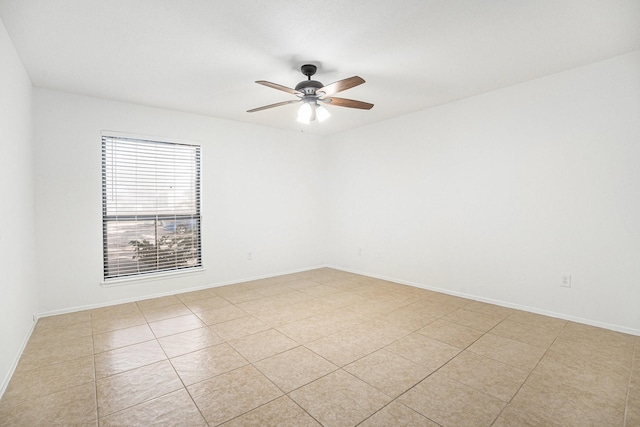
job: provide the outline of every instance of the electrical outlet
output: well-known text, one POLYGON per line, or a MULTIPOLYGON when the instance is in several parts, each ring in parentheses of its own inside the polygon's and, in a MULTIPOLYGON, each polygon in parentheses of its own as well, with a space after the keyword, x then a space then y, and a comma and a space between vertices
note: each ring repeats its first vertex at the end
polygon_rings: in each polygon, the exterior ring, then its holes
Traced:
POLYGON ((37 322, 37 316, 35 312, 34 311, 32 318, 34 323, 37 322))
POLYGON ((362 248, 358 248, 358 252, 357 254, 358 256, 362 256, 362 248))
POLYGON ((569 274, 562 274, 561 277, 561 285, 562 287, 571 288, 571 275, 569 274))
POLYGON ((253 254, 252 252, 248 252, 247 256, 247 260, 253 260, 253 254))

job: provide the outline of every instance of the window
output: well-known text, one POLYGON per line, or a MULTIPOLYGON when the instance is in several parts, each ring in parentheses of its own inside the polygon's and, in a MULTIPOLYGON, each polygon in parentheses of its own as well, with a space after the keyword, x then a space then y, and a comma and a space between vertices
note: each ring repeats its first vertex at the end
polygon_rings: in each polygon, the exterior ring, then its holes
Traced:
POLYGON ((200 166, 200 146, 109 136, 102 136, 102 201, 104 264, 104 280, 110 279, 201 267, 200 166))

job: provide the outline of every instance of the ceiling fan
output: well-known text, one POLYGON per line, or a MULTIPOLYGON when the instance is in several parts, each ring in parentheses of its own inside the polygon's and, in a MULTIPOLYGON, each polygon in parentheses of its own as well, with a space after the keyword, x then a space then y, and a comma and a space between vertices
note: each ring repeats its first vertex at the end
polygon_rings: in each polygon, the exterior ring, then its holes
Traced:
POLYGON ((302 102, 302 104, 298 112, 298 121, 305 124, 309 123, 317 118, 320 123, 325 120, 331 115, 328 111, 321 103, 344 107, 368 110, 372 108, 373 104, 360 101, 336 97, 332 96, 337 93, 354 87, 366 82, 361 77, 355 76, 335 82, 325 86, 319 81, 311 80, 311 76, 315 74, 317 70, 317 66, 310 64, 301 65, 301 71, 307 78, 296 85, 294 89, 267 81, 262 80, 256 81, 256 83, 292 94, 297 96, 298 99, 276 103, 248 110, 250 113, 285 105, 302 102))

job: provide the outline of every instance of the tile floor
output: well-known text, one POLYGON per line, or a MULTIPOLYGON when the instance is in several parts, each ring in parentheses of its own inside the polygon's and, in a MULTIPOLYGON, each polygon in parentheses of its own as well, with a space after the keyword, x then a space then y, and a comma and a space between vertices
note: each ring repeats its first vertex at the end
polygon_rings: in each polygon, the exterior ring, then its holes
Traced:
POLYGON ((548 317, 523 312, 330 269, 318 270, 40 319, 0 404, 0 426, 148 426, 152 425, 207 426, 640 426, 640 338, 548 317))

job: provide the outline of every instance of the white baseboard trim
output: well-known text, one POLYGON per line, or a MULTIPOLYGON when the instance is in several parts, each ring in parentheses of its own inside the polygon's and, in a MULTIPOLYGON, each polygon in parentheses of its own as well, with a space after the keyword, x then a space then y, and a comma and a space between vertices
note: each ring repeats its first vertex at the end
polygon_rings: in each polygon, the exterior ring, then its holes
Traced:
POLYGON ((17 354, 14 358, 12 365, 6 375, 3 379, 0 385, 0 398, 2 398, 17 367, 21 357, 32 334, 35 328, 37 321, 39 317, 36 315, 34 315, 34 319, 25 336, 20 346, 17 354))
POLYGON ((465 293, 457 292, 441 288, 431 286, 421 283, 413 282, 391 277, 382 276, 334 265, 326 265, 326 267, 342 271, 380 279, 433 291, 463 298, 492 304, 500 306, 552 317, 583 324, 602 328, 631 335, 640 336, 640 329, 636 329, 618 325, 587 319, 537 308, 484 297, 465 293))
MULTIPOLYGON (((562 319, 588 325, 607 329, 632 335, 640 336, 640 329, 636 329, 618 325, 573 316, 562 313, 554 312, 534 307, 521 305, 471 294, 463 293, 397 278, 374 274, 331 264, 323 264, 299 269, 248 277, 210 284, 176 291, 172 291, 112 301, 68 308, 59 310, 54 310, 37 314, 38 318, 81 311, 132 302, 212 288, 274 277, 289 274, 293 274, 325 267, 347 272, 390 281, 411 286, 455 296, 505 307, 562 319)), ((33 330, 34 323, 21 349, 20 355, 33 330)))
POLYGON ((101 303, 91 304, 43 312, 37 314, 38 318, 70 313, 106 307, 121 304, 174 295, 212 288, 235 284, 285 275, 298 273, 325 267, 324 263, 323 265, 313 266, 300 269, 291 270, 282 272, 248 277, 221 282, 218 282, 196 287, 147 295, 122 299, 101 303))

